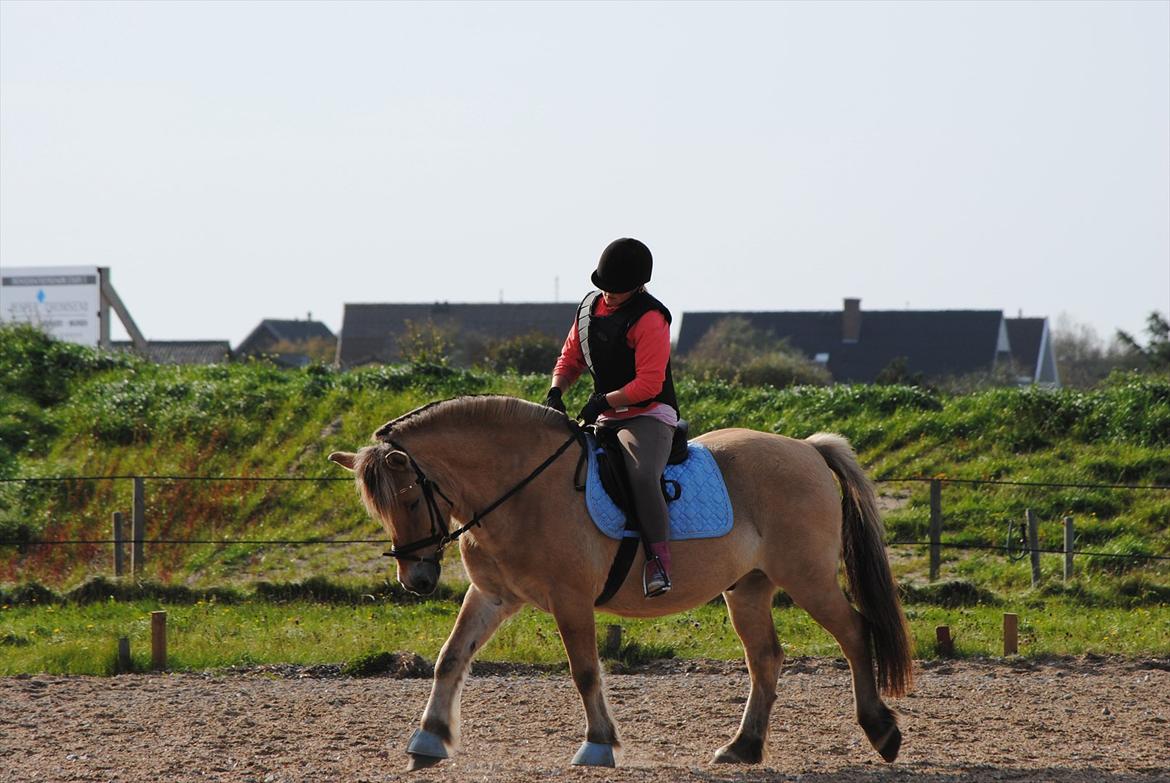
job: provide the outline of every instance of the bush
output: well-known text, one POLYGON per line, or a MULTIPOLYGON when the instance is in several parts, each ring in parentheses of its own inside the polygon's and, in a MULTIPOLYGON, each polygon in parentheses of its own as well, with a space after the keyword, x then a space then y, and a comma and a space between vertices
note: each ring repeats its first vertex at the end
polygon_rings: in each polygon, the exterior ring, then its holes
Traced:
POLYGON ((143 361, 127 353, 112 353, 58 340, 31 326, 18 324, 14 325, 0 325, 0 390, 27 397, 44 406, 54 405, 68 398, 74 380, 109 369, 133 367, 143 361))

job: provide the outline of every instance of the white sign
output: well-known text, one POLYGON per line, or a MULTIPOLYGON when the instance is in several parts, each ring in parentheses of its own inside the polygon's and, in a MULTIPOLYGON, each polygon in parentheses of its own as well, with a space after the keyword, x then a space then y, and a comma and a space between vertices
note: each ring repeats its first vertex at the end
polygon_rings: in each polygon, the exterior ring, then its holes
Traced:
POLYGON ((57 339, 97 347, 100 337, 100 283, 98 267, 6 267, 0 271, 0 322, 32 323, 57 339))

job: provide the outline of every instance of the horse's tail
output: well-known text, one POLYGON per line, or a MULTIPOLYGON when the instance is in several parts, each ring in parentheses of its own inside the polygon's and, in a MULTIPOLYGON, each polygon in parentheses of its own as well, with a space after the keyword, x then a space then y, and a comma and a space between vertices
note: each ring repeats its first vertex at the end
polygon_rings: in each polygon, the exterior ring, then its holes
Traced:
POLYGON ((843 520, 843 555, 850 594, 869 624, 876 661, 878 683, 883 692, 896 696, 904 694, 912 684, 912 641, 902 608, 896 583, 891 572, 884 542, 884 528, 879 514, 873 485, 859 464, 852 448, 845 438, 837 434, 817 433, 806 439, 822 456, 841 484, 843 520))

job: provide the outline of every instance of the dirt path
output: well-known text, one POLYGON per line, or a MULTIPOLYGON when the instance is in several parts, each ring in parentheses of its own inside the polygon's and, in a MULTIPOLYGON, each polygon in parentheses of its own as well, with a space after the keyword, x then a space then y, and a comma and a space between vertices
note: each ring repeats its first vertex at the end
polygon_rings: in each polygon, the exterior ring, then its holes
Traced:
POLYGON ((853 719, 847 671, 831 659, 803 659, 786 666, 772 723, 768 762, 757 768, 710 766, 709 754, 730 737, 738 723, 748 686, 741 666, 721 663, 673 663, 654 673, 607 676, 608 697, 626 745, 618 770, 577 770, 567 764, 583 737, 583 713, 568 676, 519 673, 472 676, 463 697, 464 751, 438 769, 405 775, 403 748, 427 698, 429 680, 313 678, 314 670, 218 675, 127 676, 114 678, 46 677, 0 679, 0 781, 419 781, 752 781, 914 781, 922 783, 999 780, 1120 783, 1170 781, 1170 659, 1139 661, 1084 659, 1015 664, 968 662, 936 664, 921 669, 915 694, 895 701, 906 737, 899 762, 886 766, 869 747, 853 719))

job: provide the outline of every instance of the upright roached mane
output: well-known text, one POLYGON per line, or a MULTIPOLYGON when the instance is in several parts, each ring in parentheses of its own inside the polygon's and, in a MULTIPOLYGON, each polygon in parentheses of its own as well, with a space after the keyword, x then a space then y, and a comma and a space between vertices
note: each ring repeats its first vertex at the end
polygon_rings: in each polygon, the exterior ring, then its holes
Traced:
MULTIPOLYGON (((666 595, 647 602, 636 577, 628 579, 604 609, 619 616, 646 617, 686 611, 722 593, 734 626, 744 645, 751 685, 739 732, 714 755, 717 762, 761 762, 783 657, 771 616, 771 600, 780 587, 834 636, 850 663, 857 717, 871 744, 889 762, 898 756, 902 734, 878 690, 901 696, 912 684, 912 644, 884 547, 884 534, 873 488, 845 438, 819 433, 803 441, 738 428, 710 432, 697 439, 710 450, 725 477, 735 516, 732 531, 719 539, 677 541, 674 557, 685 577, 666 595), (858 610, 852 607, 837 581, 841 560, 858 610)), ((436 663, 434 687, 419 726, 407 747, 413 769, 437 763, 459 747, 459 700, 472 657, 505 620, 527 603, 554 615, 586 713, 586 738, 573 763, 612 766, 620 743, 605 700, 597 649, 593 601, 602 587, 618 546, 589 521, 581 494, 574 489, 577 449, 571 448, 535 479, 459 540, 462 561, 471 582, 455 626, 436 663)), ((329 458, 354 470, 363 501, 396 541, 426 541, 431 520, 416 487, 442 487, 446 513, 467 520, 512 489, 565 438, 567 421, 560 413, 512 397, 462 397, 430 404, 387 423, 374 434, 375 443, 354 454, 335 452, 329 458)), ((430 593, 438 582, 438 557, 426 562, 398 559, 398 577, 408 589, 430 593)))

